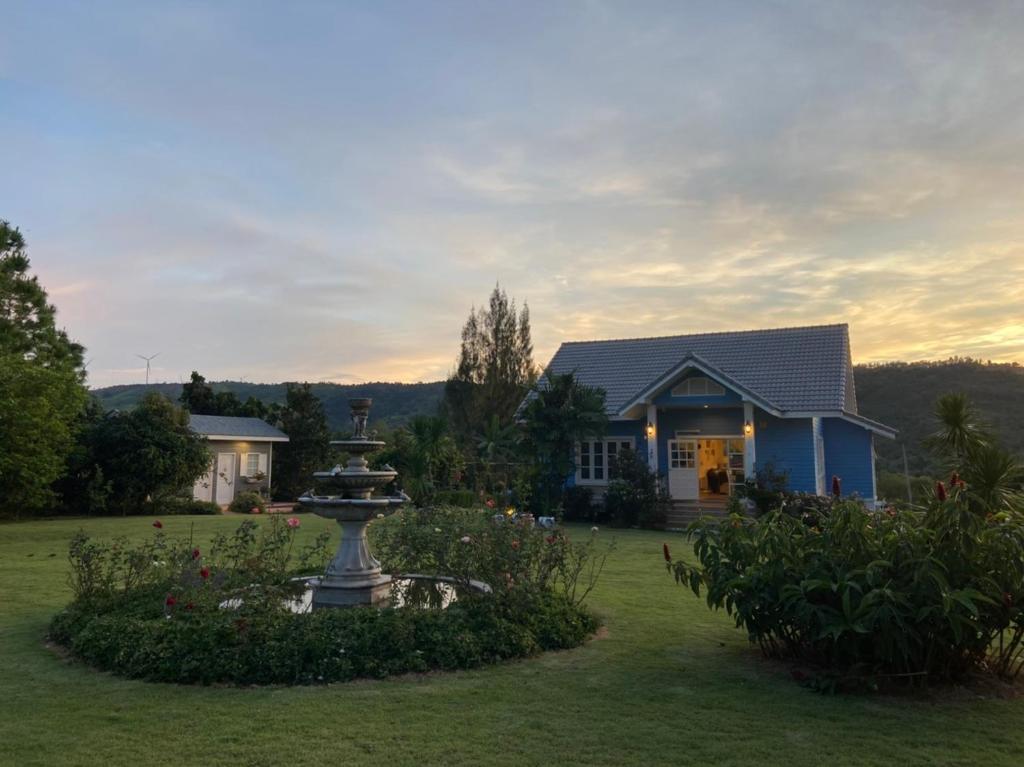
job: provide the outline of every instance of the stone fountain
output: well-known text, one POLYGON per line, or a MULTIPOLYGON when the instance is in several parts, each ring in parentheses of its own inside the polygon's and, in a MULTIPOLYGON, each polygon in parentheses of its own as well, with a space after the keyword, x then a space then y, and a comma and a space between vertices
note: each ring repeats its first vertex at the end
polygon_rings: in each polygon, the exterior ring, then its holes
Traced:
POLYGON ((370 439, 365 432, 371 398, 351 398, 349 402, 354 433, 351 438, 329 443, 349 453, 350 457, 344 469, 336 465, 332 470, 313 473, 317 486, 330 494, 320 496, 312 489, 298 499, 300 504, 322 517, 336 520, 342 529, 342 537, 338 548, 323 577, 311 580, 313 609, 374 605, 388 602, 393 577, 382 573, 380 563, 369 551, 366 535, 367 524, 373 519, 410 500, 404 493, 394 496, 374 497, 373 492, 392 482, 398 473, 388 465, 378 470, 371 470, 364 456, 383 447, 387 443, 370 439))

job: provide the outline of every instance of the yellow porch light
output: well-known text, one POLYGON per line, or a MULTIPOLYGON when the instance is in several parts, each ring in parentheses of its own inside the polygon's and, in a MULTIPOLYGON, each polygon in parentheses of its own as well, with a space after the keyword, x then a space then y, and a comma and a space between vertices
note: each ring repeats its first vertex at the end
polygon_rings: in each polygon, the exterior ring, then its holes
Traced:
POLYGON ((743 429, 744 435, 750 437, 753 433, 753 424, 749 421, 745 421, 743 429))
POLYGON ((645 432, 647 437, 652 439, 655 435, 656 431, 655 427, 653 423, 649 421, 646 426, 645 432))

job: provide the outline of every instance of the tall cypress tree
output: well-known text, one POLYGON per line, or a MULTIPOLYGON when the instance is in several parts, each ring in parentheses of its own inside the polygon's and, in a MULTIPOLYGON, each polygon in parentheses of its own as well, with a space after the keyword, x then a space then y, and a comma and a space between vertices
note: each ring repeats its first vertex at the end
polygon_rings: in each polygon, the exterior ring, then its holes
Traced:
POLYGON ((503 425, 510 422, 522 398, 536 379, 537 372, 532 356, 533 352, 528 305, 518 311, 514 299, 510 300, 505 291, 496 284, 486 307, 472 309, 463 329, 459 356, 455 370, 445 385, 445 408, 455 433, 464 449, 468 449, 495 415, 503 425))

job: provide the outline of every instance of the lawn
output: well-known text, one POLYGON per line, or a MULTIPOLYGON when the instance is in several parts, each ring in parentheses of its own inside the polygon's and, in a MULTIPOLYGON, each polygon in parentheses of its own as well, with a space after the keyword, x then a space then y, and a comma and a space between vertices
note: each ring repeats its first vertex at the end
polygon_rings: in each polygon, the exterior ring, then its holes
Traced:
MULTIPOLYGON (((591 603, 606 621, 606 634, 582 648, 477 671, 307 688, 192 688, 127 681, 61 659, 43 645, 48 620, 69 598, 65 579, 67 539, 81 526, 97 537, 151 535, 150 519, 47 520, 0 525, 0 765, 182 764, 223 765, 295 765, 664 764, 907 765, 930 764, 1024 764, 1024 700, 980 700, 966 694, 919 699, 880 697, 825 697, 799 687, 783 666, 764 662, 726 616, 708 611, 703 603, 673 583, 663 568, 661 542, 683 552, 683 536, 663 533, 601 531, 619 542, 591 603)), ((193 524, 197 540, 238 524, 238 517, 178 517, 164 519, 166 533, 186 533, 193 524)), ((311 535, 327 522, 304 514, 301 534, 311 535)))

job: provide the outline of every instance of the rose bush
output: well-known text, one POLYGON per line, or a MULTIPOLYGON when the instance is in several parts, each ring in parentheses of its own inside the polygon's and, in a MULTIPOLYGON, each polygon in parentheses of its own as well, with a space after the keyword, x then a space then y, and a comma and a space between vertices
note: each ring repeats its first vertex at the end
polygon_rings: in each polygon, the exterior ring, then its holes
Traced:
POLYGON ((432 600, 411 599, 401 608, 368 607, 295 614, 286 606, 305 586, 293 577, 322 572, 333 550, 327 531, 306 546, 295 545, 300 519, 273 516, 259 523, 247 519, 230 535, 218 535, 208 547, 168 537, 157 523, 152 539, 132 547, 123 539, 101 544, 80 533, 71 543, 69 581, 76 599, 51 621, 50 638, 92 665, 126 676, 179 683, 308 684, 431 670, 463 668, 579 645, 596 629, 597 621, 581 604, 601 567, 591 557, 592 543, 571 544, 561 531, 537 531, 511 521, 494 522, 478 513, 475 525, 452 509, 427 512, 411 511, 397 519, 375 522, 375 538, 386 541, 386 557, 401 570, 450 575, 459 598, 445 610, 424 609, 432 600), (483 593, 470 582, 487 579, 495 581, 490 593, 483 593))

